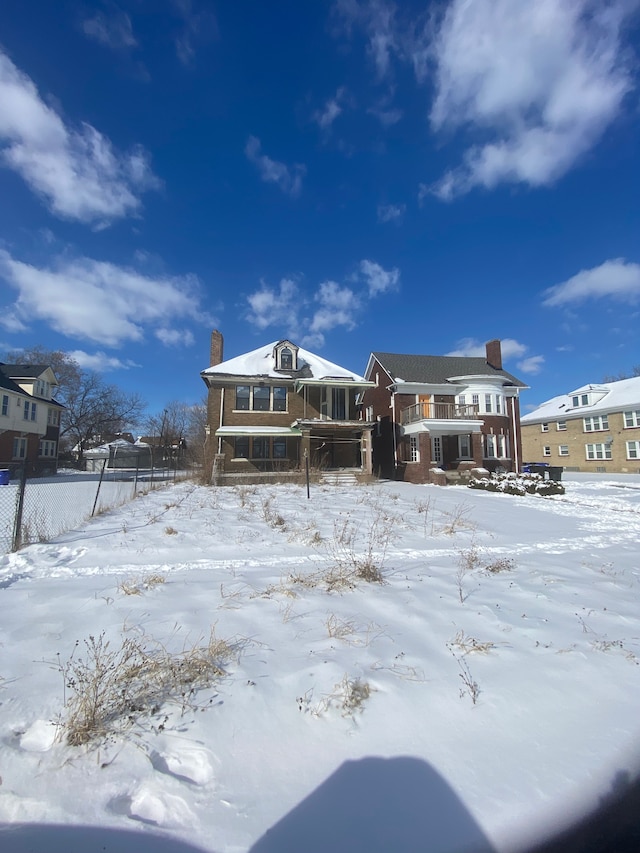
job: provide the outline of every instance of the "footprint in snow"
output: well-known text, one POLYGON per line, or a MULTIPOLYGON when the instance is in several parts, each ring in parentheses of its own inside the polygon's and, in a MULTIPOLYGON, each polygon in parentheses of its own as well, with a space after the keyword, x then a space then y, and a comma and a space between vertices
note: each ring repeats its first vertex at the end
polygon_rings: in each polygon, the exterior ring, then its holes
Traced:
POLYGON ((209 783, 214 777, 214 769, 211 755, 207 750, 189 747, 185 747, 175 750, 165 750, 161 752, 154 751, 150 757, 154 769, 161 773, 170 775, 182 781, 201 786, 209 783))

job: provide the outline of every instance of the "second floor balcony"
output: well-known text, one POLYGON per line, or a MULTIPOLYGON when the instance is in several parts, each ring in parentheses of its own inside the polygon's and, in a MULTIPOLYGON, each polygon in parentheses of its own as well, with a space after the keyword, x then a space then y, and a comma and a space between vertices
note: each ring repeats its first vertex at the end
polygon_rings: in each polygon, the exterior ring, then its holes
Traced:
POLYGON ((414 404, 402 410, 401 415, 401 422, 403 426, 423 420, 478 420, 479 405, 466 404, 444 403, 427 401, 414 404))

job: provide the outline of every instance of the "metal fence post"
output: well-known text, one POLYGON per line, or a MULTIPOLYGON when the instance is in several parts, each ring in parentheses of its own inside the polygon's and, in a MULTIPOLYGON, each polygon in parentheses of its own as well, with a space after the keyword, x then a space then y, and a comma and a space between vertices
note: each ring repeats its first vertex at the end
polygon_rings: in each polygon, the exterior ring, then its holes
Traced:
POLYGON ((94 516, 98 500, 101 486, 107 462, 107 459, 104 459, 101 472, 97 490, 91 514, 92 518, 94 516))
POLYGON ((27 473, 27 460, 25 459, 22 468, 19 482, 13 533, 12 542, 12 551, 18 551, 22 544, 22 523, 27 473))

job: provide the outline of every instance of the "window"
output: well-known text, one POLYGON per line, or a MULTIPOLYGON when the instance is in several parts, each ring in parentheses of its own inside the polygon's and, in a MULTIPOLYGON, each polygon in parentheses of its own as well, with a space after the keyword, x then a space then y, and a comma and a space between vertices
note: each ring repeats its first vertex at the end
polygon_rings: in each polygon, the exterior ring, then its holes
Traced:
POLYGON ((41 440, 39 444, 39 456, 47 458, 54 458, 56 455, 56 442, 48 440, 41 440))
POLYGON ((550 457, 551 455, 551 447, 549 446, 544 446, 543 449, 543 456, 546 457, 550 457))
POLYGON ((47 421, 48 425, 53 426, 58 426, 60 421, 60 414, 59 410, 50 408, 48 410, 47 421))
POLYGON ((611 449, 611 445, 607 445, 606 443, 598 443, 596 444, 589 444, 585 445, 586 455, 587 460, 612 459, 611 449))
MULTIPOLYGON (((624 412, 624 424, 625 428, 633 428, 640 427, 640 410, 632 410, 624 412)), ((4 413, 4 406, 3 408, 3 415, 4 413)))
POLYGON ((609 430, 608 418, 607 414, 600 416, 585 417, 583 420, 584 422, 584 432, 609 430))
POLYGON ((24 404, 23 419, 27 420, 36 421, 36 403, 30 403, 29 401, 25 401, 24 404))
POLYGON ((27 442, 26 438, 13 438, 13 460, 20 460, 25 459, 26 455, 27 447, 27 442))
POLYGON ((441 437, 436 436, 431 438, 432 450, 432 460, 438 464, 442 463, 442 446, 441 437))
POLYGON ((471 458, 471 446, 470 435, 461 435, 458 437, 459 449, 459 458, 471 458))
POLYGON ((484 435, 484 458, 496 458, 497 454, 496 441, 496 436, 492 434, 484 435))
POLYGON ((255 437, 252 442, 252 451, 251 458, 260 460, 269 458, 269 438, 255 437))
POLYGON ((541 431, 544 432, 548 432, 549 430, 549 424, 548 422, 545 422, 541 423, 541 431))
POLYGON ((236 388, 236 396, 235 409, 241 411, 271 411, 286 412, 287 408, 287 388, 284 386, 276 386, 272 387, 267 385, 247 386, 249 385, 238 385, 236 388))
POLYGON ((240 436, 235 438, 234 457, 247 459, 249 458, 249 437, 240 436))
POLYGON ((419 458, 418 437, 413 435, 409 437, 409 455, 408 462, 419 462, 419 458))
POLYGON ((490 394, 485 394, 485 412, 487 413, 491 413, 492 411, 492 395, 490 394))
POLYGON ((496 436, 497 442, 497 452, 499 458, 507 458, 507 446, 506 435, 501 434, 496 436))
POLYGON ((576 407, 589 405, 589 394, 578 395, 572 396, 572 407, 576 407))
POLYGON ((459 395, 458 400, 459 405, 465 405, 466 401, 466 398, 464 394, 460 394, 462 395, 459 395))
POLYGON ((3 416, 7 416, 8 414, 9 402, 9 396, 7 395, 2 395, 2 405, 1 412, 3 416))
POLYGON ((559 456, 569 456, 569 449, 568 445, 560 445, 558 449, 558 452, 559 456))
POLYGON ((636 460, 640 459, 640 441, 627 441, 626 443, 627 459, 632 460, 636 460))
POLYGON ((557 430, 560 431, 566 431, 567 428, 565 420, 561 420, 557 422, 557 430))
POLYGON ((365 417, 366 421, 370 422, 374 420, 374 413, 373 406, 367 406, 366 408, 365 417))
POLYGON ((43 380, 36 380, 34 390, 34 395, 39 397, 48 398, 50 397, 50 383, 43 380))
POLYGON ((479 395, 477 394, 472 394, 472 405, 479 406, 479 395))
POLYGON ((283 370, 293 370, 293 354, 290 348, 285 347, 280 350, 280 368, 283 370))
POLYGON ((496 413, 501 415, 502 411, 502 396, 498 394, 495 395, 496 413))
POLYGON ((270 405, 270 390, 269 386, 253 386, 253 411, 269 411, 270 405))
POLYGON ((287 459, 287 443, 285 437, 274 437, 273 439, 266 437, 255 437, 251 439, 245 436, 236 436, 234 443, 234 459, 241 459, 266 460, 272 459, 279 460, 287 459))
POLYGON ((332 418, 335 420, 347 420, 346 399, 346 388, 332 388, 332 418))
POLYGON ((292 345, 287 342, 283 342, 274 350, 274 360, 276 369, 284 371, 294 371, 298 369, 297 360, 298 348, 292 345))

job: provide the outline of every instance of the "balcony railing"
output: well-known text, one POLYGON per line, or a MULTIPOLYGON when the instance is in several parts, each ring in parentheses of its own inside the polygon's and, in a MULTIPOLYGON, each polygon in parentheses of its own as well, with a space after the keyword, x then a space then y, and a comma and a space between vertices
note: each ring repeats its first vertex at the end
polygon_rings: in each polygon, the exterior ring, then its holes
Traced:
POLYGON ((479 405, 460 405, 452 403, 424 402, 419 402, 403 410, 401 414, 401 421, 404 426, 421 420, 442 419, 440 420, 461 419, 478 419, 479 405))

